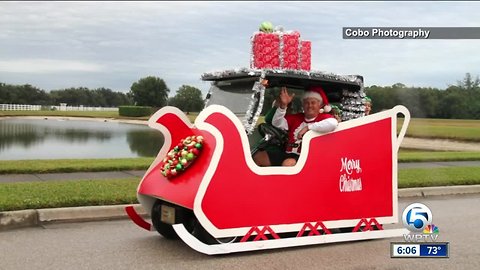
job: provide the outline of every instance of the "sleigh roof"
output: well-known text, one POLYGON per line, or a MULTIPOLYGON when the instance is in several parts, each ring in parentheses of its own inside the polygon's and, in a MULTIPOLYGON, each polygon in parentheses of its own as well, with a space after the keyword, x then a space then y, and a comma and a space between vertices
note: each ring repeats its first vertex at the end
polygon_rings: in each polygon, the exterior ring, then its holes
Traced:
POLYGON ((325 90, 329 98, 333 102, 337 101, 341 98, 341 94, 344 90, 348 90, 350 92, 358 92, 362 90, 363 86, 363 76, 357 75, 340 75, 318 71, 289 70, 273 69, 252 69, 244 68, 242 69, 236 69, 205 73, 200 77, 205 81, 210 81, 214 83, 219 82, 232 80, 247 79, 251 78, 253 80, 260 78, 262 76, 269 81, 269 86, 271 87, 284 86, 299 89, 306 89, 311 86, 322 86, 325 90))

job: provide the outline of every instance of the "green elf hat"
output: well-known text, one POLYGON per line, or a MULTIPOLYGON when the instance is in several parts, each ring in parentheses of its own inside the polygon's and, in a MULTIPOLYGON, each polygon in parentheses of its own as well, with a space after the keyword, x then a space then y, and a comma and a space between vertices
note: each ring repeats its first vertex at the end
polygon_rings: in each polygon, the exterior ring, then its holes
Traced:
POLYGON ((338 106, 331 104, 332 110, 333 111, 336 113, 340 114, 342 111, 338 106))
POLYGON ((272 23, 268 21, 265 21, 261 23, 259 27, 259 31, 266 33, 272 33, 274 28, 273 24, 272 23))

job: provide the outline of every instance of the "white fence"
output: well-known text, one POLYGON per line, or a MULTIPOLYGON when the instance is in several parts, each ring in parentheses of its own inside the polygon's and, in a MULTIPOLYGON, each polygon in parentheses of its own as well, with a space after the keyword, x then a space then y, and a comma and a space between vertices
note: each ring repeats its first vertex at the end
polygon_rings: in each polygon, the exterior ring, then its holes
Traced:
POLYGON ((118 111, 118 107, 96 107, 74 106, 67 106, 64 102, 59 106, 52 106, 48 105, 44 106, 40 105, 36 105, 14 104, 0 104, 0 111, 31 111, 48 110, 71 111, 118 111))

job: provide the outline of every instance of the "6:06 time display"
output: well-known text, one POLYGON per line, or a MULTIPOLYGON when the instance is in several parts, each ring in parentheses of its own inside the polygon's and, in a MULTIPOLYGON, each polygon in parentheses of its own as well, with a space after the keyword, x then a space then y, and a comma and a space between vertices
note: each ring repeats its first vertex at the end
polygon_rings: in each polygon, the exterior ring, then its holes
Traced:
POLYGON ((441 243, 391 243, 391 257, 394 258, 409 258, 407 257, 413 258, 418 257, 441 258, 449 258, 449 242, 443 242, 441 243))
POLYGON ((418 244, 411 244, 399 243, 397 244, 392 244, 392 249, 393 247, 392 253, 392 257, 415 257, 420 256, 420 245, 418 244))

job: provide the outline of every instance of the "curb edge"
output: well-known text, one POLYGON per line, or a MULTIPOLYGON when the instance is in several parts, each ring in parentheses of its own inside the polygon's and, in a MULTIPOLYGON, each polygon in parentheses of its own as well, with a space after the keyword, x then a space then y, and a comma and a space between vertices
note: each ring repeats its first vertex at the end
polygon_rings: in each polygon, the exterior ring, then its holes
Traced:
MULTIPOLYGON (((11 211, 6 211, 0 212, 0 232, 13 229, 40 226, 55 223, 65 223, 123 219, 129 218, 124 209, 127 206, 134 206, 135 210, 142 216, 149 217, 149 216, 140 204, 125 204, 123 205, 114 205, 94 206, 78 207, 56 208, 34 209, 11 211)), ((403 188, 398 190, 398 197, 401 198, 457 195, 480 194, 480 185, 467 185, 463 186, 424 187, 420 188, 403 188)))

